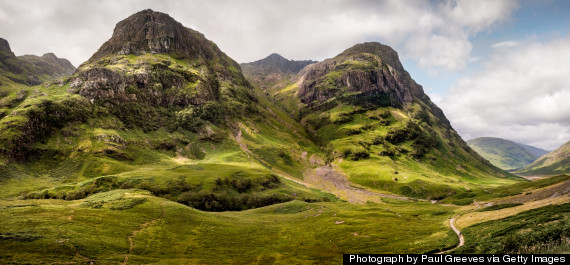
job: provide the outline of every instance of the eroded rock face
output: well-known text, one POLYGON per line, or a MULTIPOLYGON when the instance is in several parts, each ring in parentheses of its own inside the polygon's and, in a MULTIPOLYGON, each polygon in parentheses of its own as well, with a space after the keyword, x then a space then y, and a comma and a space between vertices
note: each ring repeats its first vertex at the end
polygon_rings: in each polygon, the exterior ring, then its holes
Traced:
POLYGON ((13 54, 12 52, 9 44, 8 41, 2 38, 0 38, 0 51, 8 52, 13 54))
MULTIPOLYGON (((93 62, 110 54, 125 55, 141 55, 146 53, 159 54, 170 54, 178 58, 197 59, 215 59, 219 57, 225 56, 217 47, 217 46, 205 38, 201 33, 185 27, 166 14, 147 9, 139 12, 118 23, 111 38, 89 59, 89 62, 93 62)), ((233 62, 235 67, 237 63, 233 62)))
POLYGON ((69 92, 78 94, 93 101, 98 100, 109 100, 121 102, 132 101, 142 101, 154 105, 159 105, 163 106, 174 105, 183 107, 191 104, 196 105, 202 104, 207 101, 217 99, 217 88, 215 88, 206 80, 200 80, 200 77, 193 75, 185 71, 175 72, 167 68, 169 67, 158 65, 147 65, 140 67, 135 73, 125 74, 125 72, 115 71, 102 67, 92 68, 78 73, 70 82, 70 88, 69 92), (191 92, 184 88, 194 83, 198 83, 191 92), (160 72, 161 67, 163 72, 160 72))
POLYGON ((398 106, 412 101, 414 94, 421 91, 421 87, 408 79, 407 75, 401 73, 397 70, 380 59, 369 56, 357 57, 339 57, 321 62, 308 67, 305 72, 304 79, 299 90, 298 95, 303 103, 308 104, 314 102, 324 102, 334 97, 350 93, 366 97, 371 97, 382 94, 392 101, 389 105, 398 106), (359 65, 361 61, 366 61, 367 66, 361 67, 345 63, 348 61, 357 61, 359 65))

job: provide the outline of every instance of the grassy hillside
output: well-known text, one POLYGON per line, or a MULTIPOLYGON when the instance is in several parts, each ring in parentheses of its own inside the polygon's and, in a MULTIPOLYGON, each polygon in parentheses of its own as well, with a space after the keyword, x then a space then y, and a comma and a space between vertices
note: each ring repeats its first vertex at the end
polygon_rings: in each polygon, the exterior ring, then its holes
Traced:
POLYGON ((550 153, 543 156, 531 164, 525 167, 520 169, 515 172, 516 174, 527 175, 545 175, 566 174, 570 173, 570 141, 550 153))
MULTIPOLYGON (((499 185, 517 182, 517 178, 492 166, 471 150, 451 127, 440 109, 435 106, 401 66, 394 51, 374 43, 357 45, 334 58, 308 66, 300 74, 299 80, 287 81, 267 89, 274 102, 288 111, 305 127, 312 140, 326 152, 326 161, 336 166, 335 170, 353 183, 374 190, 419 198, 440 200, 445 198, 460 203, 468 202, 472 192, 487 186, 499 185)), ((320 174, 316 172, 306 172, 306 178, 320 174)))
POLYGON ((485 222, 469 227, 462 231, 465 237, 466 244, 454 253, 486 253, 490 254, 509 253, 513 253, 532 254, 536 253, 549 254, 566 253, 570 251, 570 202, 565 204, 553 205, 543 207, 536 209, 523 212, 513 216, 493 221, 485 222))
POLYGON ((0 259, 6 262, 34 262, 40 259, 45 262, 56 262, 60 261, 79 262, 114 263, 127 261, 131 263, 206 264, 249 264, 253 263, 298 264, 333 264, 341 261, 342 253, 369 252, 395 253, 408 252, 418 253, 451 246, 456 243, 456 239, 445 227, 445 220, 453 208, 443 209, 439 206, 426 203, 397 202, 357 206, 349 203, 310 203, 295 201, 249 211, 216 213, 203 212, 166 200, 154 197, 147 192, 138 190, 117 190, 91 196, 85 199, 74 201, 49 200, 1 201, 0 207, 3 217, 0 221, 0 246, 3 250, 0 259), (422 213, 417 212, 417 207, 422 207, 422 213), (211 253, 217 253, 214 259, 211 253))
POLYGON ((505 170, 509 170, 521 168, 532 163, 539 157, 526 148, 514 142, 500 138, 486 137, 472 139, 467 141, 467 144, 480 155, 496 166, 505 170))

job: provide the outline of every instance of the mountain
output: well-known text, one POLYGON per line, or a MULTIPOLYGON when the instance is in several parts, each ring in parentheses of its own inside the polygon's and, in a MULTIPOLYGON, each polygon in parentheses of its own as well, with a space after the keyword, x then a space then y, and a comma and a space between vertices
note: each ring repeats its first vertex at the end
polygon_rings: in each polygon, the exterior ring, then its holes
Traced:
POLYGON ((564 144, 555 150, 539 158, 531 164, 525 167, 520 169, 515 172, 516 174, 525 175, 547 175, 566 174, 570 174, 570 141, 564 144))
POLYGON ((254 84, 264 89, 290 78, 296 75, 301 70, 308 65, 317 62, 310 60, 296 61, 287 59, 278 54, 274 53, 265 58, 254 62, 240 64, 240 65, 245 76, 254 84))
POLYGON ((551 152, 540 148, 539 148, 532 146, 519 143, 516 143, 521 146, 527 150, 535 156, 537 157, 537 158, 547 154, 551 152))
POLYGON ((37 85, 43 82, 71 75, 75 70, 75 68, 67 59, 59 58, 52 53, 47 53, 40 57, 33 55, 15 56, 11 49, 7 40, 0 38, 0 76, 13 82, 28 85, 37 85))
POLYGON ((505 170, 510 170, 524 167, 535 161, 539 156, 532 152, 540 153, 544 150, 535 147, 522 145, 505 139, 489 137, 481 137, 473 139, 467 141, 467 144, 483 157, 489 161, 494 165, 505 170))
POLYGON ((117 23, 113 34, 89 60, 80 65, 74 73, 60 83, 51 83, 21 96, 20 103, 0 119, 0 180, 24 179, 32 184, 24 187, 3 186, 2 196, 20 195, 26 198, 57 198, 69 200, 81 199, 95 193, 124 187, 152 190, 153 194, 206 211, 244 210, 294 200, 321 201, 324 197, 317 192, 304 190, 297 184, 284 182, 277 174, 299 179, 304 168, 320 162, 318 148, 310 141, 301 125, 273 106, 244 78, 239 65, 199 32, 185 27, 165 13, 143 10, 117 23), (83 180, 95 186, 106 183, 94 190, 84 188, 83 180), (35 182, 39 170, 46 182, 35 182), (144 167, 150 175, 138 171, 144 167))
MULTIPOLYGON (((491 165, 470 148, 453 129, 443 113, 429 98, 401 65, 397 53, 390 47, 377 43, 362 43, 350 48, 333 58, 309 65, 300 72, 297 79, 275 85, 268 90, 275 104, 288 110, 307 130, 314 142, 326 149, 326 162, 338 165, 336 171, 342 175, 346 174, 351 182, 371 189, 382 190, 409 196, 434 199, 439 199, 462 193, 465 183, 507 181, 514 178, 507 173, 491 165)), ((304 173, 309 176, 322 174, 323 170, 304 173)))

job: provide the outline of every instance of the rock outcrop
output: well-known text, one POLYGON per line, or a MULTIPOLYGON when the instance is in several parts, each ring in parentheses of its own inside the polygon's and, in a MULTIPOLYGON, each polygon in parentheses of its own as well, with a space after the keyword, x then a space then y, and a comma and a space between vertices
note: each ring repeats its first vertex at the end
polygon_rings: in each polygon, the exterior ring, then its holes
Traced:
POLYGON ((318 104, 334 97, 342 98, 345 94, 350 94, 351 98, 361 103, 370 103, 397 107, 410 102, 416 97, 423 97, 423 89, 411 79, 400 63, 396 52, 389 47, 378 43, 367 43, 354 46, 334 58, 309 66, 305 71, 302 83, 299 90, 298 95, 304 104, 318 104))
POLYGON ((12 52, 9 44, 8 41, 2 38, 0 38, 0 52, 5 52, 9 53, 13 55, 13 52, 12 52))

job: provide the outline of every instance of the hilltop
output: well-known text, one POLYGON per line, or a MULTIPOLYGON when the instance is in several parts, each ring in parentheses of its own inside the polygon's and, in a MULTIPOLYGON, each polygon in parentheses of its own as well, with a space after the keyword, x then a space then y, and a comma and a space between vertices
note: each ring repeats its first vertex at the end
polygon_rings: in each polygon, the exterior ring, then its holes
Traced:
POLYGON ((541 156, 536 154, 544 154, 548 153, 547 151, 531 146, 519 144, 505 139, 489 137, 481 137, 473 139, 467 141, 467 144, 483 157, 489 161, 494 165, 505 170, 509 170, 521 168, 530 164, 541 156))

